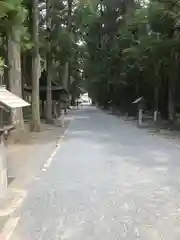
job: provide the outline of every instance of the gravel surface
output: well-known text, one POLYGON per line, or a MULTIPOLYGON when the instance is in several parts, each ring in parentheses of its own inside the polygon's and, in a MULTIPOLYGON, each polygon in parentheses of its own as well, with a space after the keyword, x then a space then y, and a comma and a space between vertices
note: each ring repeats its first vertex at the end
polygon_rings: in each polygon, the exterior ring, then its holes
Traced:
POLYGON ((91 107, 76 111, 74 118, 61 144, 61 146, 47 170, 40 172, 31 186, 29 193, 22 207, 15 214, 22 217, 11 239, 12 240, 134 240, 139 239, 144 240, 180 240, 180 149, 169 142, 169 140, 156 136, 151 135, 144 129, 139 129, 124 121, 116 117, 108 115, 97 109, 91 107))

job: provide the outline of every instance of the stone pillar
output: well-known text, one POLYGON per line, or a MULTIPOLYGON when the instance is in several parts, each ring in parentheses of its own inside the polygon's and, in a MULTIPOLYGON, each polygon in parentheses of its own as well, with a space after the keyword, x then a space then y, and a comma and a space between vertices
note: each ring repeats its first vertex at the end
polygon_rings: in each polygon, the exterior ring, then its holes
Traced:
POLYGON ((61 109, 61 114, 60 118, 61 122, 61 126, 64 127, 64 126, 65 118, 64 120, 65 116, 65 110, 63 109, 61 109))
POLYGON ((156 109, 154 112, 154 121, 156 124, 158 117, 158 113, 156 109))
POLYGON ((6 156, 6 148, 4 144, 4 138, 2 133, 0 136, 0 198, 2 198, 6 195, 7 189, 7 173, 6 156))
POLYGON ((139 126, 141 126, 143 121, 143 110, 141 109, 139 109, 138 116, 138 122, 139 126))

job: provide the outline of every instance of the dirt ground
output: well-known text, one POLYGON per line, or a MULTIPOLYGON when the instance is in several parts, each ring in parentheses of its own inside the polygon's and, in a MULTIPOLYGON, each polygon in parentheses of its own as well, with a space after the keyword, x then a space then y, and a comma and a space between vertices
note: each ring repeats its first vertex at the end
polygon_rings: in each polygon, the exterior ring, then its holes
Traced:
MULTIPOLYGON (((7 164, 8 174, 9 180, 12 184, 14 180, 19 181, 24 178, 23 183, 25 184, 24 176, 26 176, 26 182, 28 182, 28 176, 31 177, 31 175, 34 171, 37 167, 37 169, 43 165, 46 160, 50 155, 54 149, 60 137, 64 132, 67 127, 68 127, 69 121, 66 121, 64 127, 61 127, 56 125, 42 124, 41 128, 41 132, 27 132, 21 135, 20 141, 14 140, 14 135, 10 136, 8 140, 7 147, 7 164)), ((17 139, 16 137, 15 135, 15 139, 17 139)))

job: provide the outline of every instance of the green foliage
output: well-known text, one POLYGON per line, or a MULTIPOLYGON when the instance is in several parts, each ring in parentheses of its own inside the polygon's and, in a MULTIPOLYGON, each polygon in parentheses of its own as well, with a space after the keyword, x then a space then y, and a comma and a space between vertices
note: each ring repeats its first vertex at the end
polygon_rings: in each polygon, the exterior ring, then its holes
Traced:
POLYGON ((25 20, 26 16, 26 11, 24 7, 22 5, 22 0, 3 0, 5 1, 0 1, 0 25, 1 29, 6 30, 6 28, 10 27, 13 25, 17 25, 21 26, 22 22, 25 20))
MULTIPOLYGON (((86 30, 88 34, 84 37, 87 43, 87 53, 85 61, 85 73, 87 85, 92 96, 101 104, 106 105, 110 99, 114 104, 127 107, 131 105, 132 100, 139 96, 143 95, 153 108, 158 99, 154 99, 154 93, 158 87, 159 94, 159 98, 165 98, 165 91, 167 91, 170 74, 172 73, 171 65, 177 73, 173 82, 178 84, 178 76, 179 70, 176 60, 180 53, 179 34, 180 13, 179 15, 180 6, 177 1, 164 1, 152 0, 148 3, 134 6, 133 10, 131 5, 127 4, 124 12, 120 11, 116 5, 111 6, 108 0, 103 2, 104 7, 101 15, 96 9, 96 15, 91 22, 87 21, 86 30), (114 11, 114 7, 117 14, 115 19, 112 15, 112 11, 114 11)), ((162 109, 165 106, 157 106, 162 109)))
POLYGON ((11 31, 12 38, 13 37, 15 41, 16 39, 17 34, 18 35, 22 36, 23 37, 21 38, 26 40, 22 42, 23 47, 25 47, 25 41, 27 42, 27 33, 26 29, 23 24, 24 21, 26 17, 27 12, 25 8, 24 8, 22 4, 22 0, 1 0, 0 3, 0 25, 1 39, 3 39, 4 40, 0 42, 1 54, 1 62, 0 64, 1 70, 4 65, 6 54, 5 40, 5 36, 9 35, 11 31), (14 33, 13 35, 12 33, 13 31, 14 33))
MULTIPOLYGON (((40 19, 39 27, 40 51, 42 61, 45 63, 48 43, 51 47, 51 56, 54 63, 54 75, 57 81, 62 82, 64 72, 64 68, 67 62, 69 63, 71 79, 70 84, 70 91, 74 96, 78 96, 81 88, 85 85, 92 97, 98 102, 106 106, 110 100, 124 109, 129 109, 133 100, 137 97, 143 95, 152 108, 157 107, 157 100, 154 93, 158 91, 158 106, 161 111, 164 107, 165 101, 167 109, 167 92, 172 81, 175 88, 179 86, 179 70, 178 66, 180 53, 180 46, 179 42, 180 34, 180 6, 179 1, 173 0, 128 1, 118 0, 95 0, 91 1, 87 0, 75 1, 72 2, 71 20, 71 30, 68 26, 69 15, 68 8, 68 1, 60 1, 56 0, 52 1, 51 24, 51 29, 47 29, 46 14, 45 15, 46 0, 39 1, 40 19)), ((0 0, 0 23, 1 33, 7 32, 8 28, 13 26, 20 30, 22 47, 24 52, 29 51, 33 46, 31 42, 31 3, 27 0, 23 0, 23 6, 21 0, 0 0)), ((176 92, 174 98, 178 98, 176 92)))

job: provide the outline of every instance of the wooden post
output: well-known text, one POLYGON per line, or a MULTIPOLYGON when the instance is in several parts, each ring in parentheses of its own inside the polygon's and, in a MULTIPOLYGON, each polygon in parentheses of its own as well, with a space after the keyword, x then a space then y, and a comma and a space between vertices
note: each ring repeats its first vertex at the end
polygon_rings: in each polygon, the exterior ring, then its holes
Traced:
POLYGON ((143 109, 139 109, 138 114, 138 124, 139 126, 142 125, 143 119, 143 109))
POLYGON ((56 100, 53 100, 53 116, 56 118, 58 118, 57 107, 57 105, 56 100))
POLYGON ((157 110, 155 110, 154 113, 154 121, 156 124, 157 120, 157 113, 158 115, 157 110))
POLYGON ((45 118, 45 100, 42 100, 42 104, 41 109, 42 107, 41 112, 41 117, 44 118, 45 118))
POLYGON ((60 115, 61 126, 64 127, 64 121, 65 113, 64 109, 61 109, 61 117, 60 115))
POLYGON ((7 174, 6 157, 6 150, 4 142, 4 137, 1 131, 0 140, 0 198, 3 198, 5 196, 7 189, 7 174))

